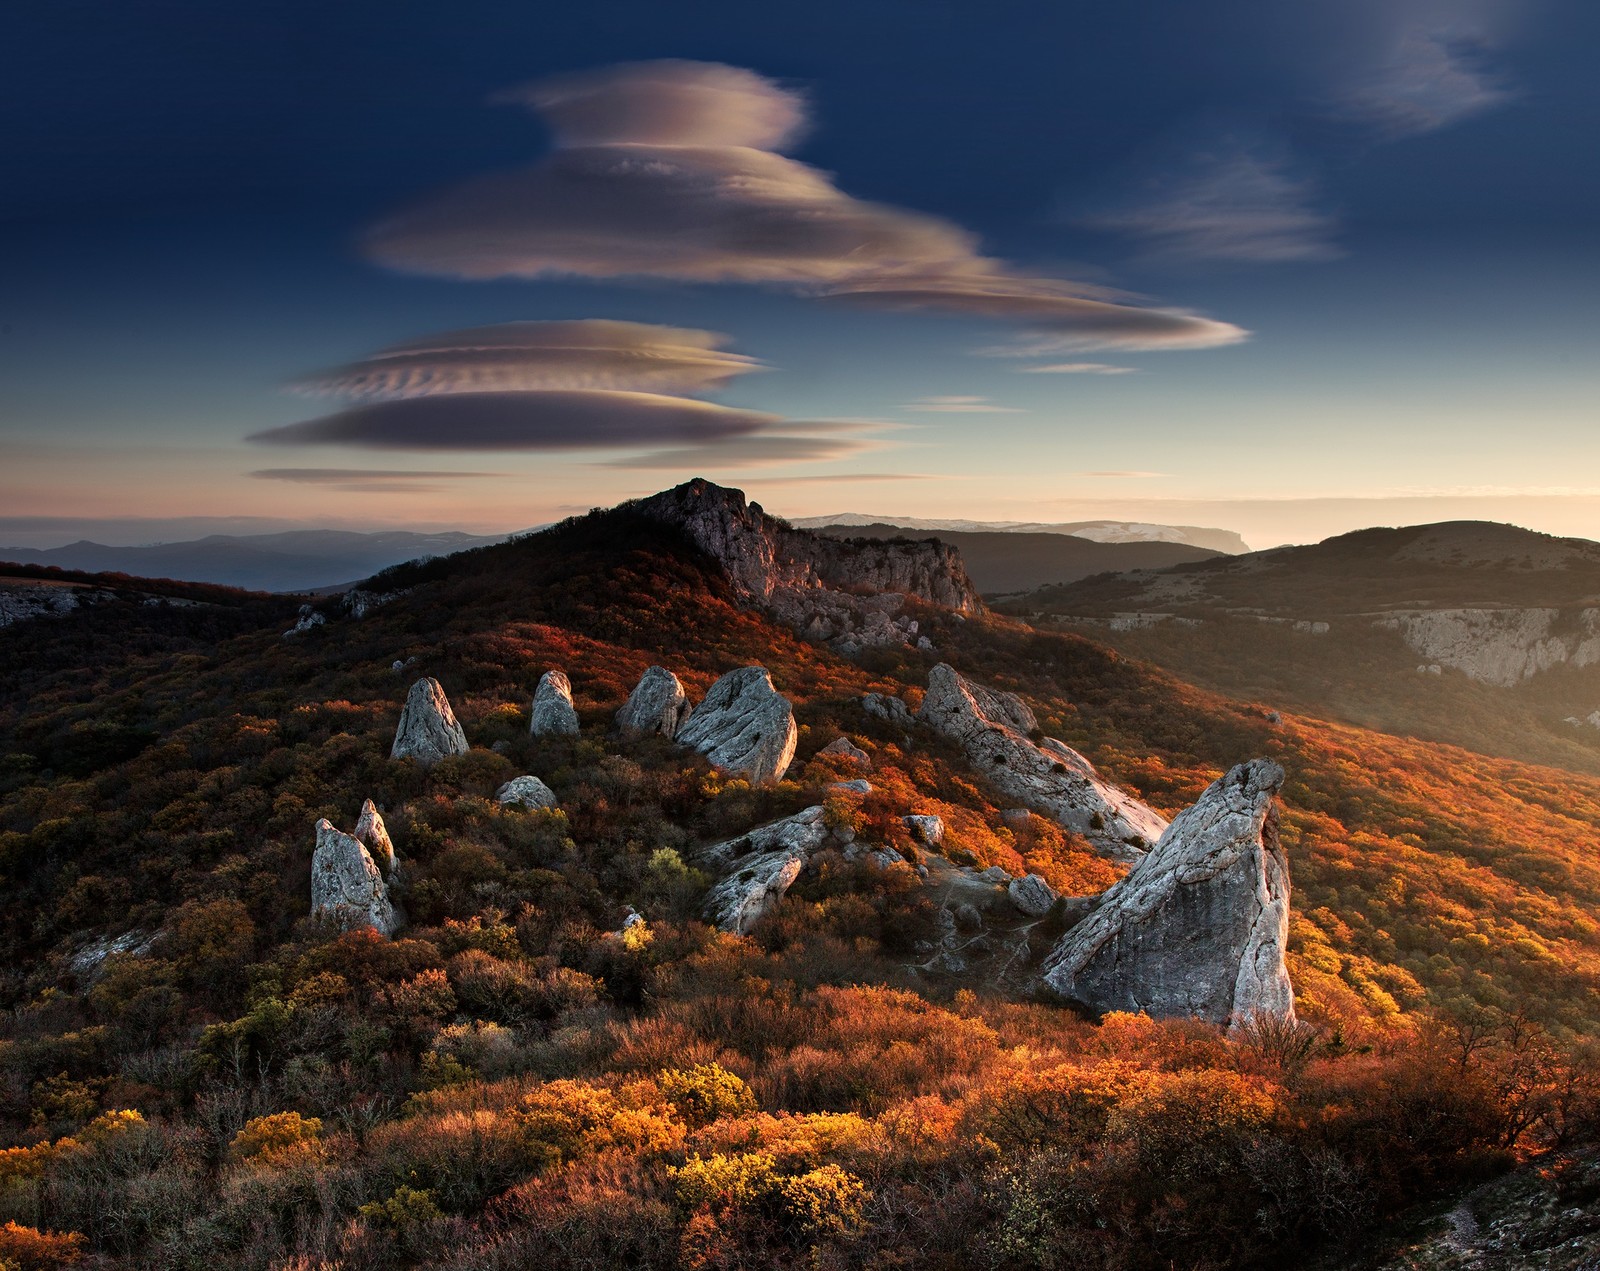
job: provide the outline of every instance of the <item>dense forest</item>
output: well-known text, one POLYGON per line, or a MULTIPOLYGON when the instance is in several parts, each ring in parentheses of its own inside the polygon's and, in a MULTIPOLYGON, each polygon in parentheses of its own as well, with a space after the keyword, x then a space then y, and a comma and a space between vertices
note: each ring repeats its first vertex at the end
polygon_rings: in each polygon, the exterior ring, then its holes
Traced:
POLYGON ((98 606, 0 631, 0 1265, 11 1267, 485 1268, 489 1267, 1277 1268, 1313 1255, 1349 1260, 1384 1246, 1395 1216, 1536 1156, 1558 1169, 1600 1139, 1600 779, 1274 711, 1209 693, 1082 637, 928 609, 919 616, 935 652, 885 647, 848 660, 741 607, 715 565, 661 526, 613 512, 373 579, 387 604, 286 637, 295 606, 263 598, 224 606, 98 606), (1290 967, 1302 1022, 1239 1032, 1122 1014, 1091 1021, 1023 987, 920 971, 913 950, 934 926, 936 904, 908 864, 879 870, 827 855, 748 937, 704 924, 700 846, 813 804, 917 861, 902 813, 942 815, 951 858, 1039 873, 1068 895, 1102 890, 1120 869, 1038 817, 1018 828, 954 747, 865 714, 863 693, 917 695, 938 660, 1029 701, 1042 726, 1168 815, 1232 764, 1262 754, 1286 767, 1282 829, 1295 881, 1290 967), (668 665, 697 698, 727 669, 760 663, 796 706, 800 752, 784 781, 755 788, 659 738, 625 744, 609 736, 612 715, 648 665, 668 665), (310 917, 310 858, 317 819, 348 827, 367 797, 382 809, 405 873, 396 893, 410 923, 391 941, 310 917), (406 687, 421 674, 442 682, 474 748, 427 771, 387 756, 406 687), (529 736, 528 697, 549 668, 570 675, 583 728, 577 739, 529 736), (848 800, 826 788, 849 771, 817 751, 843 734, 871 755, 871 795, 848 800), (530 812, 497 804, 493 791, 522 772, 549 783, 561 809, 530 812))

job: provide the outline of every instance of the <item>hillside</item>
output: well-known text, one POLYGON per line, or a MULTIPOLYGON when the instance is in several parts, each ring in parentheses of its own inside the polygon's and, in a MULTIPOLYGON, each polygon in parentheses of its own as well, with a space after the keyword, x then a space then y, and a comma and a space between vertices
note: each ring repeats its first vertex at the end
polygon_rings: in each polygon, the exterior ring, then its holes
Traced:
POLYGON ((1241 554, 1251 550, 1236 531, 1206 527, 1106 520, 1063 522, 1020 522, 852 513, 835 514, 794 519, 795 527, 821 531, 833 527, 851 529, 887 524, 906 531, 1067 535, 1101 543, 1161 542, 1202 548, 1224 554, 1241 554))
POLYGON ((958 549, 972 579, 984 595, 993 596, 1030 592, 1047 585, 1072 582, 1101 573, 1158 569, 1212 559, 1220 554, 1207 548, 1164 542, 1100 542, 1063 533, 993 532, 966 532, 940 529, 936 535, 892 525, 822 525, 815 532, 833 537, 910 538, 935 538, 958 549))
MULTIPOLYGON (((913 601, 918 636, 842 652, 770 617, 703 549, 651 517, 648 502, 374 578, 363 590, 386 601, 285 638, 281 616, 199 643, 160 645, 105 629, 85 658, 74 612, 0 631, 0 915, 0 1127, 1 1258, 54 1266, 80 1250, 107 1266, 737 1267, 1283 1266, 1310 1250, 1343 1247, 1419 1198, 1499 1171, 1522 1154, 1594 1133, 1600 1108, 1578 1052, 1600 1036, 1600 780, 1286 714, 1278 720, 1076 636, 913 601), (1294 883, 1289 965, 1305 1027, 1228 1036, 1201 1023, 1113 1015, 1095 1024, 1007 979, 921 970, 941 909, 910 869, 827 853, 746 937, 706 926, 703 847, 816 803, 860 840, 936 864, 899 818, 911 810, 943 819, 945 859, 1039 874, 1068 896, 1099 891, 1122 868, 1038 816, 1017 821, 957 747, 863 710, 869 692, 917 699, 940 661, 1028 703, 1041 731, 1083 751, 1105 775, 1170 816, 1234 763, 1265 755, 1286 768, 1281 829, 1294 883), (729 668, 762 664, 794 706, 799 748, 785 780, 754 786, 663 740, 611 737, 611 718, 646 667, 673 669, 697 703, 729 668), (340 932, 309 917, 313 825, 349 826, 367 798, 381 808, 404 872, 395 892, 409 919, 393 940, 340 932), (408 684, 425 674, 444 685, 472 749, 426 770, 388 756, 408 684), (570 675, 580 735, 530 736, 528 698, 550 668, 570 675), (497 803, 494 792, 519 773, 547 781, 561 810, 525 812, 497 803), (868 757, 871 792, 857 799, 827 788, 862 771, 824 747, 844 735, 868 757), (102 754, 77 743, 114 723, 124 743, 102 754)), ((839 548, 815 556, 838 578, 839 548)))
POLYGON ((1327 715, 1384 731, 1441 740, 1496 754, 1600 772, 1600 729, 1589 719, 1600 703, 1600 544, 1477 521, 1436 525, 1359 531, 1317 544, 1135 573, 1092 578, 1014 598, 1003 608, 1034 623, 1085 631, 1219 691, 1327 715))

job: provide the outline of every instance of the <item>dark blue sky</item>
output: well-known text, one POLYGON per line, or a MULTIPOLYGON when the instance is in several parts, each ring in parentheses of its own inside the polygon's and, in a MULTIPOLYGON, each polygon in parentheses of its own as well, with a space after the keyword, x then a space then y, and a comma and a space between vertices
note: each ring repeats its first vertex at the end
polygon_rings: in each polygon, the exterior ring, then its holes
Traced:
MULTIPOLYGON (((1600 278, 1600 93, 1592 69, 1600 7, 1558 0, 1307 0, 1303 3, 915 4, 802 5, 230 3, 55 4, 8 12, 0 29, 0 220, 0 516, 31 517, 278 516, 301 523, 521 525, 703 471, 748 485, 795 513, 846 508, 1051 520, 1086 513, 1225 522, 1267 540, 1460 510, 1600 534, 1595 332, 1600 278), (967 302, 884 308, 881 277, 860 308, 817 298, 816 274, 711 282, 701 266, 582 266, 579 279, 494 260, 481 280, 440 256, 440 234, 489 230, 435 218, 393 251, 365 237, 398 211, 495 172, 546 162, 553 139, 538 111, 491 97, 552 75, 657 59, 720 63, 765 77, 778 103, 802 99, 807 128, 771 149, 831 176, 836 191, 977 236, 962 265, 1036 289, 980 311, 967 302), (883 421, 897 428, 759 426, 780 441, 763 450, 738 420, 695 443, 628 424, 615 444, 544 442, 403 447, 339 438, 270 448, 242 438, 340 408, 281 393, 284 381, 437 332, 511 321, 599 318, 712 330, 773 368, 717 389, 720 405, 792 421, 883 421), (1215 321, 1189 348, 1083 338, 1079 316, 1053 326, 1049 352, 1018 307, 1061 280, 1117 288, 1118 313, 1181 310, 1215 321), (402 490, 314 476, 361 468, 501 472, 402 490), (1371 500, 1325 516, 1326 498, 1371 500)), ((575 213, 537 209, 539 260, 575 213)), ((653 204, 626 226, 648 251, 653 204)), ((761 257, 826 254, 764 243, 761 257)))

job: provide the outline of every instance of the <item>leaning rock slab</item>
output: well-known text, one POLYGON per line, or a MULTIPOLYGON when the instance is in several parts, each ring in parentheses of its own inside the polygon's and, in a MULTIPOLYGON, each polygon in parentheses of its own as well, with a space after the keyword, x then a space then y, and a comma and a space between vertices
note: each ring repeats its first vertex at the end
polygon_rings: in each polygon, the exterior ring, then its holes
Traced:
POLYGON ((744 935, 776 905, 820 849, 839 839, 825 823, 823 806, 817 805, 738 837, 712 845, 701 852, 699 857, 711 868, 725 871, 725 876, 712 888, 705 903, 706 918, 722 929, 744 935))
POLYGON ((928 689, 918 718, 962 746, 970 762, 997 790, 1089 839, 1102 854, 1124 861, 1134 860, 1166 830, 1167 822, 1147 805, 1101 778, 1085 757, 1055 739, 1030 740, 1038 721, 1026 704, 1012 694, 995 692, 964 678, 944 663, 930 670, 928 689))
POLYGON ((1117 1011, 1144 1012, 1157 1017, 1187 1016, 1238 1027, 1255 1018, 1294 1019, 1293 992, 1284 963, 1289 911, 1289 871, 1279 840, 1276 795, 1284 779, 1282 767, 1266 759, 1236 766, 1175 819, 1154 849, 1125 877, 1105 892, 1095 910, 1064 936, 1045 962, 1045 981, 1058 992, 1098 1013, 1117 1011))
POLYGON ((385 936, 391 936, 399 925, 399 918, 392 904, 381 872, 364 845, 357 839, 336 829, 328 820, 322 819, 316 824, 316 845, 312 865, 312 913, 333 919, 343 929, 370 928, 385 936))
POLYGON ((469 749, 464 733, 438 680, 426 676, 412 686, 403 709, 391 752, 391 759, 413 758, 424 767, 430 767, 445 758, 466 753, 469 749))
POLYGON ((618 733, 625 740, 635 740, 653 734, 674 738, 693 712, 682 684, 674 673, 660 666, 653 666, 647 669, 615 718, 618 733))
POLYGON ((514 804, 529 809, 553 809, 559 806, 556 795, 544 782, 535 776, 525 775, 513 779, 500 787, 496 794, 497 801, 504 806, 514 804))
POLYGON ((677 737, 678 742, 701 753, 716 767, 746 775, 754 783, 773 781, 782 776, 792 761, 799 737, 790 702, 776 691, 769 674, 763 667, 755 666, 732 671, 718 679, 677 737))
POLYGON ((386 879, 393 879, 398 869, 398 859, 381 814, 371 798, 364 802, 353 836, 368 850, 384 875, 386 879))
POLYGON ((539 681, 533 698, 530 723, 530 733, 535 736, 576 736, 579 732, 579 723, 573 703, 570 681, 562 671, 552 670, 546 672, 539 681))

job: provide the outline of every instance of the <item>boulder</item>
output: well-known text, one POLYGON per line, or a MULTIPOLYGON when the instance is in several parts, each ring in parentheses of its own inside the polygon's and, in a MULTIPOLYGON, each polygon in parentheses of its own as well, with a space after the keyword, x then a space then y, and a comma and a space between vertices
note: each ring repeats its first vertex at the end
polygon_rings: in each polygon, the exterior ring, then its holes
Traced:
POLYGON ((855 779, 828 783, 826 789, 831 792, 860 795, 866 795, 872 793, 873 788, 869 781, 862 779, 855 779))
POLYGON ((1042 917, 1049 913, 1057 899, 1054 889, 1038 874, 1029 874, 1024 877, 1011 880, 1007 888, 1010 901, 1018 911, 1029 917, 1042 917))
POLYGON ((829 756, 842 758, 861 768, 870 768, 871 764, 870 756, 852 743, 845 737, 841 736, 818 751, 818 756, 829 756))
POLYGON ((1134 861, 1165 831, 1167 822, 1147 805, 1102 779, 1085 757, 1053 738, 1031 739, 1038 726, 1033 712, 1015 695, 989 690, 962 677, 945 663, 930 670, 928 689, 918 718, 962 746, 970 762, 998 791, 1090 840, 1101 853, 1119 861, 1134 861))
POLYGON ((497 801, 503 805, 515 804, 527 809, 554 809, 560 805, 553 791, 539 777, 524 775, 513 779, 500 787, 496 794, 497 801))
POLYGON ((327 619, 322 613, 315 611, 311 604, 301 605, 298 611, 296 624, 282 634, 287 637, 305 633, 325 624, 327 619))
POLYGON ((398 867, 398 860, 383 819, 373 800, 369 798, 364 803, 353 835, 369 852, 386 878, 391 880, 395 877, 398 867))
POLYGON ((863 696, 862 705, 868 715, 910 731, 915 721, 913 714, 902 698, 876 693, 870 693, 863 696))
POLYGON ((783 776, 793 757, 799 736, 790 702, 776 691, 768 672, 763 667, 753 666, 729 672, 715 682, 704 700, 677 734, 676 741, 699 752, 718 768, 743 774, 755 783, 774 781, 783 776))
POLYGON ((391 936, 399 925, 399 916, 392 904, 381 872, 366 848, 357 838, 339 831, 325 818, 316 824, 316 845, 312 865, 312 914, 330 918, 345 930, 370 928, 385 936, 391 936))
POLYGON ((928 814, 910 814, 902 817, 902 822, 916 839, 929 846, 936 846, 942 842, 945 832, 945 824, 940 816, 928 814))
POLYGON ((1158 1017, 1187 1016, 1238 1028, 1254 1018, 1294 1019, 1293 992, 1284 963, 1289 911, 1289 871, 1279 840, 1276 795, 1285 777, 1281 766, 1265 759, 1236 766, 1175 819, 1152 851, 1100 897, 1096 909, 1062 938, 1045 962, 1045 981, 1056 991, 1098 1013, 1113 1011, 1145 1012, 1158 1017))
POLYGON ((469 748, 464 734, 438 681, 431 677, 424 677, 413 684, 402 712, 391 752, 391 759, 413 758, 426 769, 450 756, 465 754, 469 748))
POLYGON ((722 929, 743 935, 778 902, 820 849, 831 842, 842 842, 824 822, 824 809, 819 805, 704 849, 699 855, 708 867, 723 871, 725 875, 713 888, 705 901, 706 918, 722 929))
POLYGON ((578 736, 579 724, 573 703, 570 682, 567 676, 559 670, 546 671, 539 681, 533 698, 530 722, 530 733, 535 736, 578 736))
POLYGON ((614 719, 618 732, 624 740, 635 740, 648 735, 658 734, 670 739, 674 738, 693 712, 682 685, 677 676, 663 667, 653 666, 647 669, 614 719))

